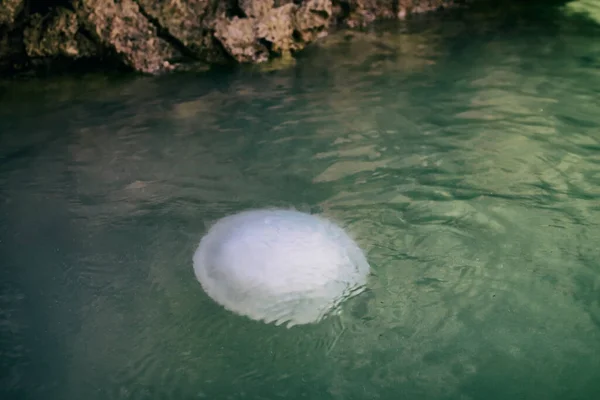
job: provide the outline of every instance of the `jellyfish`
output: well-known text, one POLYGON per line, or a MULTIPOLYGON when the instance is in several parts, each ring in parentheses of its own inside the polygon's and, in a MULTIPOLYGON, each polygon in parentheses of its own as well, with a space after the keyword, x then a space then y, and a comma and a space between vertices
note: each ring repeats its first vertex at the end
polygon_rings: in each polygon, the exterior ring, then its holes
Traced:
POLYGON ((225 217, 216 222, 201 239, 193 258, 194 272, 203 289, 212 300, 231 312, 255 320, 278 325, 284 324, 288 327, 319 322, 331 314, 339 312, 341 303, 345 300, 357 295, 365 289, 370 268, 364 253, 355 242, 342 228, 326 218, 294 210, 278 209, 256 209, 245 211, 225 217))

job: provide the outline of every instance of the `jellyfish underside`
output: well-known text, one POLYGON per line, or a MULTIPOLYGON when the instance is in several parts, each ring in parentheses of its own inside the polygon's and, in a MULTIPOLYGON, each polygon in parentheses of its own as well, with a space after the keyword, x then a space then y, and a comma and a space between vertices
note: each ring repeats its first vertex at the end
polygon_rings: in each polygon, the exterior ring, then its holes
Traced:
POLYGON ((369 265, 361 249, 339 226, 324 218, 292 210, 251 210, 225 217, 212 226, 200 242, 193 259, 195 273, 204 290, 212 300, 232 312, 249 318, 279 325, 287 322, 287 327, 318 322, 338 310, 342 301, 363 292, 369 272, 369 265))

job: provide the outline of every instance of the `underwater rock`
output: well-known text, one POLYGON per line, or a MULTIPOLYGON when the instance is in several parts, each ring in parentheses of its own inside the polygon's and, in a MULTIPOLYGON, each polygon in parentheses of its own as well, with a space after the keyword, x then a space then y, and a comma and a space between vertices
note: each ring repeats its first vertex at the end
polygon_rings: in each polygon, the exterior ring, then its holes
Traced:
POLYGON ((395 16, 402 19, 412 14, 417 14, 424 13, 437 10, 441 8, 453 6, 455 1, 451 0, 399 0, 398 3, 397 9, 395 9, 395 16))
POLYGON ((567 3, 564 8, 567 14, 578 14, 589 18, 597 23, 600 23, 600 5, 597 1, 593 0, 575 0, 567 3))
POLYGON ((394 14, 394 10, 398 2, 399 1, 387 0, 341 0, 333 2, 338 6, 336 7, 342 15, 337 19, 340 19, 342 25, 352 28, 359 27, 364 27, 377 19, 386 19, 393 18, 394 14))
POLYGON ((369 265, 361 249, 338 225, 324 218, 292 210, 272 209, 246 211, 225 217, 212 226, 202 239, 193 257, 193 265, 196 277, 209 297, 229 311, 257 320, 279 325, 287 322, 287 327, 318 322, 337 309, 343 301, 362 292, 366 284, 370 269, 369 265))

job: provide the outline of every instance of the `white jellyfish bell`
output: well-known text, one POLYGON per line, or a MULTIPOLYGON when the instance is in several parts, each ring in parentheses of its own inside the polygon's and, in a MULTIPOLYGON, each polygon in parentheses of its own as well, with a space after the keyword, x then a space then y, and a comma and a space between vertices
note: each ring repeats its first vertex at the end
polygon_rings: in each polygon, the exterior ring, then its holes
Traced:
POLYGON ((361 249, 338 225, 324 218, 292 210, 272 209, 246 211, 223 218, 213 225, 201 240, 193 258, 195 274, 205 292, 217 303, 232 312, 269 323, 274 322, 278 325, 287 322, 287 327, 318 322, 337 309, 343 300, 356 295, 364 290, 370 267, 361 249))

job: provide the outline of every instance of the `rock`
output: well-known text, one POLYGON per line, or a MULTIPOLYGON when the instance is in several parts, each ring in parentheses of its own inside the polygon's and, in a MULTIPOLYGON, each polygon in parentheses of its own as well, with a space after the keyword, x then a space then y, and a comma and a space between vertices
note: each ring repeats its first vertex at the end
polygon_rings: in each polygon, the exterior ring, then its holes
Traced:
POLYGON ((22 11, 25 1, 23 0, 0 0, 0 26, 6 26, 11 27, 13 24, 18 14, 22 11))
POLYGON ((298 49, 294 40, 294 13, 297 8, 292 2, 283 6, 271 9, 256 21, 256 36, 258 41, 265 42, 269 44, 271 52, 280 55, 288 54, 293 50, 298 49))
POLYGON ((564 7, 564 12, 568 15, 576 15, 585 17, 590 19, 596 23, 600 23, 600 5, 597 1, 593 0, 575 0, 567 3, 564 7))
POLYGON ((293 52, 301 49, 321 35, 325 33, 329 27, 332 14, 331 0, 307 0, 299 7, 291 2, 278 7, 268 8, 274 1, 248 0, 242 3, 244 12, 252 17, 245 18, 221 19, 215 30, 215 37, 220 40, 224 47, 231 56, 239 62, 248 62, 259 63, 267 61, 271 54, 286 57, 293 52))
POLYGON ((137 0, 144 14, 149 16, 158 25, 167 31, 170 36, 177 41, 193 56, 201 60, 212 61, 222 60, 224 56, 221 49, 216 47, 212 37, 212 28, 211 23, 214 16, 211 6, 211 2, 207 0, 165 0, 161 1, 147 0, 137 0))
POLYGON ((387 19, 402 19, 411 14, 419 13, 436 10, 441 7, 453 5, 454 0, 335 0, 333 1, 338 19, 342 21, 342 25, 352 28, 359 27, 364 27, 376 20, 387 19))
POLYGON ((309 0, 304 2, 300 8, 297 11, 294 18, 295 29, 299 38, 305 43, 310 43, 325 33, 326 33, 329 27, 332 15, 332 4, 330 0, 309 0))
POLYGON ((377 19, 403 18, 413 13, 429 11, 445 5, 451 5, 454 0, 160 0, 48 0, 48 2, 19 0, 0 0, 0 71, 15 70, 15 66, 39 65, 56 58, 73 59, 97 57, 103 62, 116 60, 139 72, 153 74, 174 70, 196 70, 198 65, 221 63, 232 59, 240 63, 257 63, 278 59, 280 66, 291 65, 293 54, 325 35, 333 23, 348 27, 362 27, 377 19))
POLYGON ((263 16, 273 9, 275 5, 274 0, 239 0, 239 5, 246 17, 251 18, 259 18, 263 16))
POLYGON ((296 65, 296 60, 290 53, 282 55, 281 57, 271 59, 267 62, 254 65, 253 69, 262 73, 288 69, 296 65))
POLYGON ((353 28, 360 27, 364 27, 378 18, 382 19, 391 18, 394 14, 394 5, 398 2, 391 0, 335 0, 334 3, 336 16, 343 26, 353 28))
POLYGON ((79 32, 79 25, 76 14, 72 11, 60 8, 55 12, 44 17, 39 14, 35 14, 31 17, 29 25, 25 28, 23 41, 27 55, 32 58, 41 57, 47 57, 64 56, 76 59, 82 57, 88 57, 96 54, 100 51, 97 46, 85 36, 79 32))
POLYGON ((138 4, 131 0, 76 0, 75 7, 80 21, 102 46, 114 52, 123 59, 124 63, 138 71, 150 74, 155 74, 167 71, 173 70, 174 66, 170 61, 180 54, 164 40, 158 37, 156 29, 141 12, 138 4))
POLYGON ((252 18, 241 18, 235 17, 231 20, 223 18, 216 23, 215 30, 215 36, 222 44, 228 53, 237 61, 241 63, 260 63, 268 60, 269 56, 269 52, 266 46, 258 42, 255 29, 255 20, 252 18))
POLYGON ((401 19, 406 17, 411 14, 423 13, 436 10, 443 7, 453 5, 453 0, 398 0, 398 7, 396 11, 396 16, 401 19))
POLYGON ((245 12, 256 16, 245 18, 232 17, 234 19, 221 18, 215 27, 215 36, 222 44, 228 53, 237 61, 243 63, 261 63, 269 60, 271 52, 280 55, 288 54, 296 48, 294 38, 294 13, 297 9, 296 5, 289 3, 279 7, 271 8, 266 8, 274 2, 270 1, 250 0, 244 2, 245 12))
POLYGON ((11 52, 10 49, 9 38, 7 34, 3 32, 0 32, 0 60, 6 60, 8 56, 9 56, 11 52))

